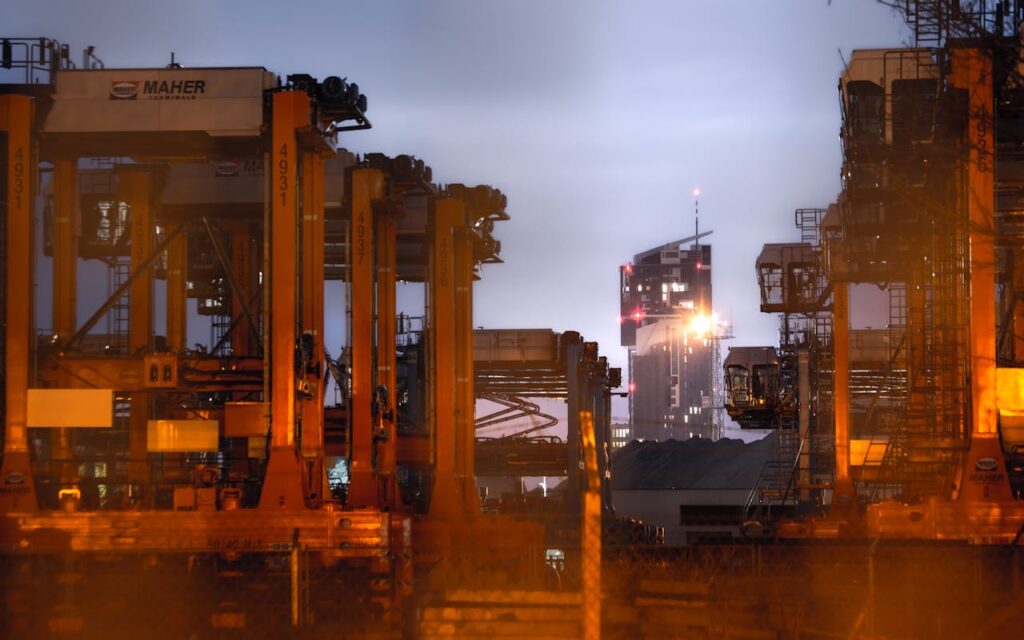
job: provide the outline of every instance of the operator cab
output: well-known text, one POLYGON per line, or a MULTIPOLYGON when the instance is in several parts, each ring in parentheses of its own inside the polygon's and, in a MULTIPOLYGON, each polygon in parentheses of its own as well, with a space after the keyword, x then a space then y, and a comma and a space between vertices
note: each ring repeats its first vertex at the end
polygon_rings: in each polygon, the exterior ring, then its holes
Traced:
POLYGON ((780 375, 778 355, 774 347, 731 347, 724 363, 726 388, 726 400, 725 405, 729 416, 746 429, 766 429, 772 427, 779 402, 780 375))

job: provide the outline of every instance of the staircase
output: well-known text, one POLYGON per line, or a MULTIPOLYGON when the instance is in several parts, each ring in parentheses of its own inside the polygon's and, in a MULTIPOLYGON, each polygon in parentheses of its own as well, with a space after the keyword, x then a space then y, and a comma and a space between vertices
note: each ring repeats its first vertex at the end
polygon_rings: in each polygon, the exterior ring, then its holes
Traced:
POLYGON ((801 451, 800 435, 796 427, 796 413, 787 411, 780 418, 779 426, 770 437, 774 439, 772 451, 763 466, 757 482, 748 495, 743 510, 743 518, 759 520, 765 513, 773 508, 791 506, 797 503, 798 494, 795 484, 797 466, 801 451))

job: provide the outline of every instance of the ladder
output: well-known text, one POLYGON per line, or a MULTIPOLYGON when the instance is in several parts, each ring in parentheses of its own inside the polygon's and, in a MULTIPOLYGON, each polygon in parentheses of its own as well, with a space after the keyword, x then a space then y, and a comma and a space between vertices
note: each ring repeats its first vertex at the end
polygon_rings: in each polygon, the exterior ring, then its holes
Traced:
POLYGON ((210 355, 226 356, 231 354, 234 346, 230 340, 225 339, 226 334, 231 330, 233 323, 230 315, 218 314, 211 317, 210 332, 210 346, 217 346, 215 351, 210 355))
POLYGON ((801 242, 809 244, 816 247, 820 245, 820 222, 827 210, 820 208, 802 208, 795 210, 795 222, 797 227, 801 233, 801 242))
MULTIPOLYGON (((109 347, 115 353, 126 354, 128 346, 130 295, 130 289, 114 304, 107 316, 108 321, 109 347)), ((111 264, 112 268, 109 272, 108 287, 108 295, 111 295, 128 280, 130 273, 130 265, 127 258, 112 258, 111 264)))
POLYGON ((905 9, 909 25, 914 33, 915 47, 924 48, 939 47, 942 43, 944 31, 948 29, 948 24, 944 19, 945 2, 941 0, 917 0, 912 2, 908 1, 908 7, 905 9))
POLYGON ((800 435, 796 427, 796 411, 785 411, 779 418, 778 425, 768 437, 773 438, 771 451, 762 468, 756 483, 747 496, 743 510, 743 517, 757 520, 774 507, 782 507, 795 505, 799 495, 794 486, 801 449, 800 435))

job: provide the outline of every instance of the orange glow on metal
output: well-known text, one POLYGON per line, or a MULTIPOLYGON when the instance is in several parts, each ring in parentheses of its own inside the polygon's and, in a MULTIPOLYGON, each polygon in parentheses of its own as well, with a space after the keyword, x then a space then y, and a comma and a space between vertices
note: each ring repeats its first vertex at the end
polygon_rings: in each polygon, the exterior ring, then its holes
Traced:
POLYGON ((396 291, 397 267, 397 222, 392 216, 384 215, 377 218, 377 345, 377 383, 387 388, 387 398, 383 411, 385 415, 378 416, 379 441, 377 447, 377 473, 382 489, 381 507, 394 509, 399 506, 397 478, 397 433, 395 425, 397 417, 397 357, 396 352, 397 314, 396 291))
POLYGON ((260 509, 299 509, 304 507, 302 467, 296 447, 296 389, 295 354, 297 315, 297 258, 296 253, 298 216, 300 208, 297 180, 298 149, 297 132, 309 127, 310 99, 304 92, 286 91, 273 94, 272 113, 272 149, 269 175, 271 200, 269 233, 270 245, 270 266, 265 286, 270 286, 270 309, 266 311, 270 321, 270 349, 268 355, 270 364, 271 442, 270 456, 260 501, 260 509))
POLYGON ((351 248, 351 333, 352 383, 350 472, 349 503, 360 505, 376 505, 379 499, 373 465, 374 402, 376 363, 374 359, 375 343, 374 320, 375 316, 374 297, 376 267, 374 259, 374 216, 372 202, 383 197, 384 177, 380 169, 362 168, 352 173, 352 214, 350 240, 351 248))
POLYGON ((31 272, 32 223, 31 205, 35 188, 36 165, 31 136, 31 128, 34 121, 34 103, 29 97, 15 95, 0 95, 0 128, 7 132, 7 236, 6 241, 7 257, 6 272, 0 276, 6 278, 5 377, 4 453, 0 467, 0 474, 6 481, 17 473, 23 480, 16 489, 0 494, 0 512, 34 512, 38 509, 30 465, 27 442, 27 391, 29 379, 31 332, 31 279, 25 275, 31 272))
POLYGON ((271 367, 272 447, 292 447, 295 443, 295 392, 296 386, 294 362, 296 335, 296 228, 298 193, 296 182, 298 153, 295 129, 308 125, 309 97, 302 92, 290 91, 273 94, 272 160, 271 167, 272 178, 270 282, 271 292, 271 367))
POLYGON ((833 295, 834 329, 833 343, 834 351, 835 453, 836 477, 836 493, 847 491, 852 492, 850 476, 849 379, 849 291, 847 283, 835 283, 833 295))
POLYGON ((301 215, 302 227, 302 281, 301 320, 302 332, 313 335, 313 346, 310 366, 302 373, 309 392, 302 397, 299 407, 302 429, 301 447, 305 463, 305 490, 308 495, 325 496, 328 491, 326 472, 323 465, 324 421, 324 382, 322 374, 324 359, 324 265, 325 243, 323 194, 324 184, 324 165, 319 150, 304 150, 301 154, 302 172, 301 215))
POLYGON ((465 204, 456 198, 440 198, 435 201, 432 235, 429 324, 431 374, 434 458, 435 481, 430 508, 430 516, 444 519, 462 516, 462 503, 459 484, 456 480, 456 440, 455 417, 456 412, 454 335, 455 327, 454 292, 454 262, 453 229, 465 216, 465 204))
POLYGON ((30 278, 25 276, 31 272, 31 207, 35 166, 30 135, 34 112, 32 100, 26 96, 6 95, 0 97, 0 124, 7 132, 7 240, 6 291, 7 299, 5 377, 6 404, 4 449, 6 453, 27 452, 27 391, 29 380, 29 346, 32 342, 30 317, 31 303, 30 278))
POLYGON ((994 110, 991 59, 978 49, 953 49, 952 80, 953 85, 968 91, 967 161, 966 165, 970 276, 970 330, 971 434, 995 436, 997 432, 995 393, 996 322, 995 313, 995 262, 994 175, 994 110))
POLYGON ((959 508, 968 510, 980 503, 1000 502, 1010 504, 1014 503, 998 434, 995 290, 996 286, 994 161, 995 157, 994 129, 995 117, 991 57, 980 49, 953 49, 951 84, 968 92, 966 139, 966 189, 962 190, 968 219, 970 304, 969 335, 971 441, 956 493, 959 508))
POLYGON ((583 602, 583 638, 596 640, 601 637, 601 596, 602 592, 601 577, 602 519, 601 494, 601 482, 598 465, 595 427, 592 412, 582 411, 580 415, 580 432, 585 474, 585 486, 583 498, 583 510, 581 527, 583 602))
MULTIPOLYGON (((1019 300, 1013 307, 1013 352, 1014 358, 1019 361, 1024 359, 1024 305, 1019 300)), ((1013 290, 1019 291, 1024 288, 1024 247, 1016 246, 1012 248, 1013 290)))
POLYGON ((465 211, 459 229, 455 231, 454 278, 455 287, 454 298, 455 319, 454 334, 456 354, 455 369, 456 393, 456 475, 462 485, 463 506, 466 513, 472 516, 479 511, 479 500, 475 479, 475 411, 473 341, 473 284, 474 268, 473 237, 468 228, 468 222, 465 211))

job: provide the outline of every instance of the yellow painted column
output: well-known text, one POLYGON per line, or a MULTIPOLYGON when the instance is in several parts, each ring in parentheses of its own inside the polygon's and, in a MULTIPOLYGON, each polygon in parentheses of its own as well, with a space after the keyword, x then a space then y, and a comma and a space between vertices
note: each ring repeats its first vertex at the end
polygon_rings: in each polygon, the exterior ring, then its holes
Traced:
POLYGON ((306 472, 305 485, 307 494, 324 497, 328 489, 326 473, 323 462, 324 428, 324 284, 325 280, 324 261, 325 246, 323 189, 324 185, 324 170, 323 159, 318 151, 303 152, 302 197, 302 332, 313 337, 312 359, 302 374, 308 392, 301 400, 299 406, 302 428, 301 446, 306 472))
MULTIPOLYGON (((187 345, 187 308, 186 291, 187 269, 187 233, 183 232, 168 245, 167 256, 166 289, 165 293, 166 303, 166 333, 167 349, 171 352, 179 354, 183 353, 187 345)), ((167 228, 167 233, 173 234, 185 223, 177 223, 167 228)))
MULTIPOLYGON (((1018 362, 1024 361, 1024 298, 1014 303, 1012 319, 1012 357, 1018 362)), ((1011 295, 1024 296, 1024 247, 1017 246, 1010 249, 1012 253, 1012 280, 1011 295)))
MULTIPOLYGON (((130 214, 130 273, 136 273, 154 249, 153 232, 153 214, 152 210, 154 182, 152 174, 146 169, 125 165, 118 174, 118 200, 128 203, 130 214)), ((150 394, 142 392, 133 392, 130 401, 128 477, 133 484, 141 487, 145 501, 151 499, 148 486, 150 479, 147 446, 147 424, 150 417, 150 394)), ((153 320, 153 280, 151 270, 135 278, 130 288, 128 355, 137 356, 149 351, 153 320)))
POLYGON ((454 307, 456 367, 455 377, 456 391, 456 416, 457 466, 456 475, 461 484, 465 510, 468 515, 476 515, 480 509, 475 473, 475 409, 473 351, 473 284, 474 274, 473 235, 468 227, 468 220, 464 220, 455 232, 455 284, 454 307))
POLYGON ((271 202, 269 285, 270 289, 270 308, 264 311, 270 318, 270 349, 264 356, 270 360, 271 445, 269 461, 260 500, 260 510, 292 510, 305 508, 302 465, 296 445, 296 392, 295 349, 297 334, 298 229, 300 205, 297 181, 299 157, 297 130, 309 125, 310 98, 300 90, 273 93, 272 114, 272 141, 271 164, 268 172, 271 202))
POLYGON ((598 466, 595 427, 592 412, 582 411, 580 415, 580 433, 586 477, 586 484, 583 494, 582 538, 581 542, 582 550, 583 621, 582 636, 584 640, 597 640, 601 637, 602 597, 601 559, 602 553, 602 520, 600 475, 598 466))
POLYGON ((850 435, 849 417, 850 405, 849 382, 849 285, 844 282, 835 282, 833 286, 833 333, 835 449, 835 481, 833 502, 834 506, 837 498, 852 498, 854 491, 850 474, 850 435))
POLYGON ((990 56, 979 49, 953 49, 950 81, 954 86, 966 90, 968 95, 964 177, 968 227, 969 313, 970 418, 971 440, 959 497, 963 503, 996 501, 1011 502, 1012 496, 999 441, 996 397, 995 224, 994 162, 995 158, 995 120, 992 67, 990 56))
POLYGON ((361 168, 352 172, 351 253, 351 325, 352 393, 349 414, 351 439, 350 444, 350 481, 348 499, 349 505, 377 505, 379 494, 373 464, 374 401, 376 364, 374 323, 376 262, 374 256, 374 225, 373 202, 382 196, 384 183, 383 173, 379 169, 361 168))
MULTIPOLYGON (((62 345, 77 331, 77 273, 78 249, 77 165, 75 158, 60 158, 54 164, 53 178, 54 196, 54 215, 52 233, 53 276, 52 299, 52 329, 62 345)), ((59 463, 59 476, 63 484, 75 483, 77 476, 77 464, 71 461, 74 449, 73 431, 69 429, 57 429, 53 434, 52 456, 59 463)))
POLYGON ((431 517, 446 520, 462 517, 463 502, 459 483, 456 478, 456 412, 455 365, 454 246, 453 229, 465 219, 465 204, 456 198, 438 198, 434 203, 431 231, 431 249, 429 290, 428 345, 430 368, 430 384, 433 408, 431 429, 434 452, 434 482, 429 513, 431 517))
POLYGON ((397 222, 393 216, 386 215, 378 217, 376 234, 377 260, 377 382, 387 390, 387 400, 378 408, 377 445, 377 472, 383 491, 381 506, 393 509, 399 507, 398 489, 396 473, 397 457, 397 404, 396 391, 397 387, 396 320, 397 311, 396 296, 397 262, 397 222))
POLYGON ((996 434, 995 375, 995 255, 994 245, 995 229, 994 206, 994 111, 991 70, 991 61, 981 51, 974 49, 957 49, 953 51, 952 83, 968 92, 968 112, 966 174, 966 199, 969 243, 970 331, 969 344, 972 400, 971 429, 974 436, 996 434))
POLYGON ((2 275, 6 280, 5 372, 4 454, 0 474, 5 490, 0 493, 0 513, 35 511, 37 506, 28 452, 27 429, 27 391, 29 384, 30 348, 33 339, 31 323, 32 221, 31 217, 36 165, 32 136, 34 105, 30 97, 15 95, 0 95, 0 126, 6 135, 6 174, 7 188, 6 271, 2 275))

